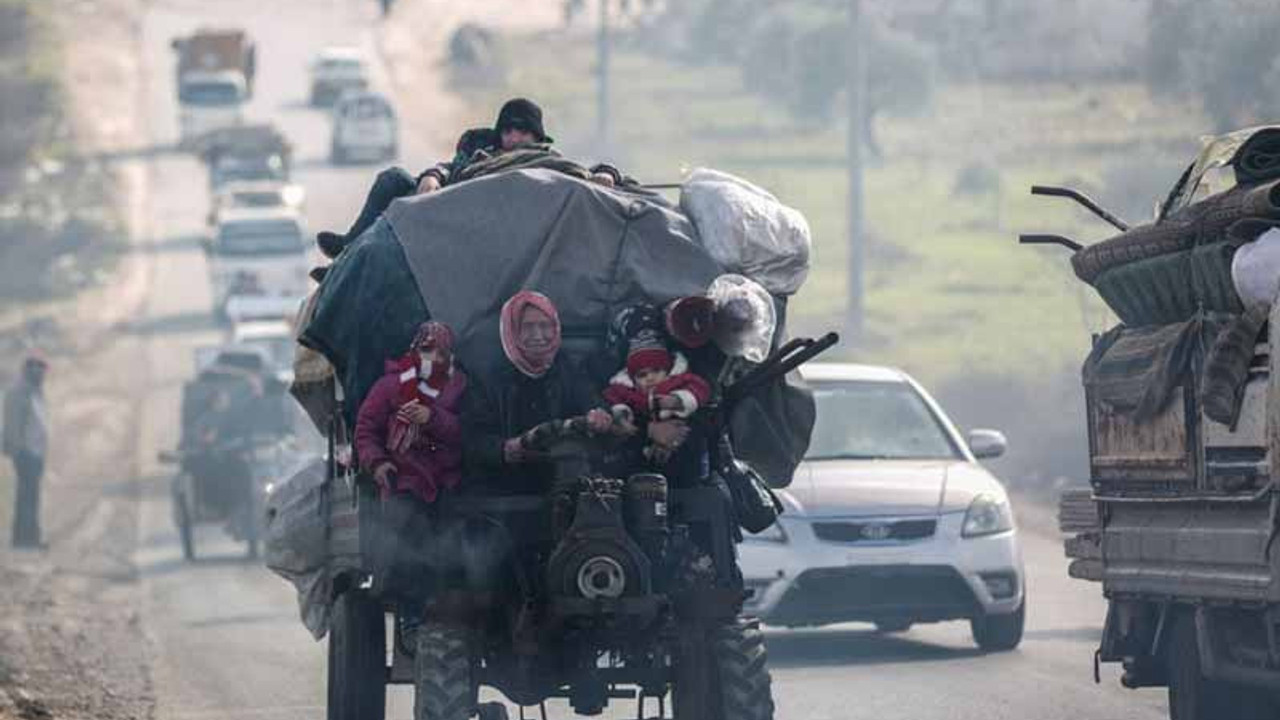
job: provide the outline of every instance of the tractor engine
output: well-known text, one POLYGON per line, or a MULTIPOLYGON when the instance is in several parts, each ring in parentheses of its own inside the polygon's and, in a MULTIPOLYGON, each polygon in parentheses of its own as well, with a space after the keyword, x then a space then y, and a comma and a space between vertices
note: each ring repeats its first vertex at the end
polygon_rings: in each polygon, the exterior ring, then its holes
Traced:
POLYGON ((600 478, 585 478, 562 484, 555 492, 552 504, 552 529, 557 542, 547 566, 546 586, 553 597, 604 601, 649 595, 653 592, 652 568, 659 563, 667 541, 667 485, 662 475, 640 474, 625 481, 600 478))

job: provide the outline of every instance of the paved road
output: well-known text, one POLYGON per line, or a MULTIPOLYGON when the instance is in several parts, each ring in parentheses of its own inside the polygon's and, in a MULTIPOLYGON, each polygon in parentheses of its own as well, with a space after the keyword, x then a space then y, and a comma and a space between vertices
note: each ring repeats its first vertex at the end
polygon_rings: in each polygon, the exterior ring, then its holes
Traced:
MULTIPOLYGON (((1121 691, 1110 671, 1098 687, 1090 679, 1090 661, 1104 609, 1096 587, 1068 581, 1057 541, 1048 534, 1026 534, 1030 606, 1026 640, 1018 652, 988 656, 976 652, 965 624, 920 627, 900 636, 882 637, 856 626, 801 632, 771 632, 769 639, 780 719, 814 720, 947 718, 951 720, 1139 720, 1165 717, 1162 693, 1121 691)), ((239 560, 240 548, 211 528, 197 538, 202 561, 183 563, 162 479, 166 471, 148 462, 146 476, 155 478, 144 502, 138 562, 145 582, 143 624, 158 656, 154 680, 160 720, 323 717, 325 645, 314 642, 298 622, 291 588, 263 568, 239 560)), ((307 216, 312 227, 342 227, 354 213, 374 167, 334 169, 326 164, 327 119, 305 105, 305 68, 310 55, 329 42, 359 44, 374 54, 375 2, 362 0, 219 0, 155 0, 145 19, 143 37, 150 83, 145 107, 154 144, 161 147, 176 137, 176 109, 172 96, 170 38, 203 23, 246 26, 259 43, 259 88, 249 114, 278 122, 297 146, 297 176, 309 193, 307 216)), ((145 460, 175 442, 179 384, 192 373, 191 348, 218 339, 208 319, 210 301, 203 257, 194 240, 200 234, 207 200, 202 170, 192 158, 158 154, 149 161, 150 225, 145 249, 158 256, 143 325, 151 331, 151 367, 156 368, 155 389, 143 405, 141 454, 145 460)), ((440 155, 441 148, 428 147, 409 127, 401 145, 412 166, 440 155)), ((410 702, 406 691, 392 692, 391 718, 409 718, 410 702)), ((631 707, 617 717, 635 716, 631 707)))

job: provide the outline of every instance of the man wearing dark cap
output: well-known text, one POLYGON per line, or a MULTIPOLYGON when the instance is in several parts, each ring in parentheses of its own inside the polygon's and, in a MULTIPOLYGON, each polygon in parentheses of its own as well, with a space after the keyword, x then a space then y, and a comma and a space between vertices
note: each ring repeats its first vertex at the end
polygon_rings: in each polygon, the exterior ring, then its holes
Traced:
MULTIPOLYGON (((415 178, 402 168, 394 167, 381 172, 370 191, 360 214, 350 229, 343 235, 326 231, 318 233, 317 240, 322 250, 328 257, 335 257, 347 245, 372 225, 394 199, 418 193, 432 192, 449 185, 458 172, 470 164, 519 148, 538 148, 553 152, 551 146, 554 141, 545 131, 542 109, 527 98, 514 98, 503 104, 493 128, 473 128, 463 133, 456 145, 453 159, 430 167, 415 178)), ((620 172, 608 165, 599 165, 591 169, 593 181, 612 187, 622 181, 620 172)))
POLYGON ((41 530, 39 521, 41 481, 48 449, 48 434, 43 387, 47 364, 43 357, 33 353, 24 360, 18 379, 6 395, 4 405, 3 450, 12 460, 16 472, 17 482, 12 537, 12 546, 31 548, 42 546, 41 530))

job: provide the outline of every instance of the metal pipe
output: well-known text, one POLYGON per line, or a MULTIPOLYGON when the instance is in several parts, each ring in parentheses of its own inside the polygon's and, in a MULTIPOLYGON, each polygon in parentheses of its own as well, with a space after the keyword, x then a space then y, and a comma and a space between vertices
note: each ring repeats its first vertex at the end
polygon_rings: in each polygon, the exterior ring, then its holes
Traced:
POLYGON ((1020 244, 1037 245, 1061 245, 1075 252, 1084 248, 1081 244, 1063 236, 1050 234, 1020 234, 1019 239, 1020 244))
POLYGON ((1076 190, 1069 188, 1055 186, 1033 185, 1031 189, 1031 194, 1038 195, 1069 198, 1075 201, 1102 219, 1123 232, 1130 229, 1129 224, 1103 208, 1092 199, 1076 190))

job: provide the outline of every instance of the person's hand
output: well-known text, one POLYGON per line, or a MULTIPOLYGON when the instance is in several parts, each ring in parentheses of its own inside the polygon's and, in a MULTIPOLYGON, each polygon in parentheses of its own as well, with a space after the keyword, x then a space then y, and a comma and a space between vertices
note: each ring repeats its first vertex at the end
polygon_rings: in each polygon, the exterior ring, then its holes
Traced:
POLYGON ((524 448, 519 437, 507 439, 503 444, 503 459, 506 464, 518 464, 524 462, 527 457, 527 452, 524 448))
POLYGON ((681 410, 684 406, 683 402, 678 396, 672 395, 659 395, 655 401, 658 408, 664 410, 681 410))
POLYGON ((442 186, 440 181, 434 174, 427 174, 422 177, 417 187, 417 193, 422 194, 429 193, 440 190, 442 186))
POLYGON ((430 421, 431 415, 431 409, 427 406, 416 400, 414 400, 401 407, 400 412, 409 422, 419 425, 425 425, 430 421))
POLYGON ((605 172, 595 172, 590 177, 590 181, 607 187, 614 187, 616 184, 612 175, 605 172))
POLYGON ((648 426, 648 436, 655 444, 668 450, 673 450, 679 447, 687 438, 690 432, 688 425, 681 421, 675 420, 650 422, 648 426))
POLYGON ((592 433, 606 433, 611 429, 613 422, 612 416, 607 411, 597 408, 593 408, 587 412, 586 417, 588 428, 592 433))
POLYGON ((374 476, 380 485, 394 490, 394 480, 397 473, 397 468, 392 462, 383 462, 374 470, 374 476))

